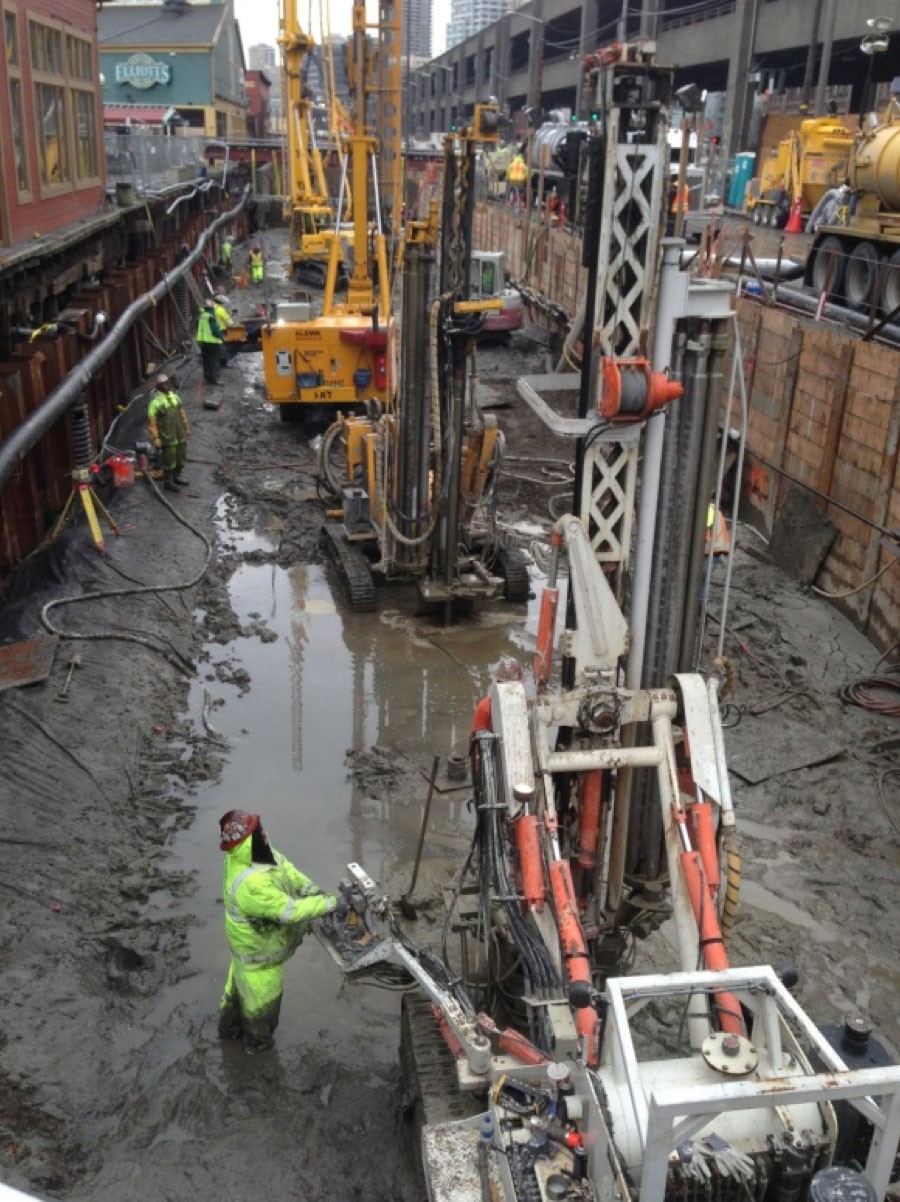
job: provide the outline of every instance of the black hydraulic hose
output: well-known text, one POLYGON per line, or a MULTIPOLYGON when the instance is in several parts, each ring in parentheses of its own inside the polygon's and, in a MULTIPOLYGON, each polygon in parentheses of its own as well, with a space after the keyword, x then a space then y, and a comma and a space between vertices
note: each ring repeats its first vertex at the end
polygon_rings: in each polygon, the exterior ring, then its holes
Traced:
MULTIPOLYGON (((496 900, 502 910, 509 935, 519 954, 526 988, 531 995, 547 998, 560 987, 559 976, 547 949, 535 933, 521 910, 509 869, 507 841, 505 837, 506 808, 501 801, 498 784, 503 778, 499 739, 490 734, 480 734, 473 742, 473 782, 481 836, 479 850, 480 882, 483 902, 489 916, 491 901, 496 900)), ((543 1047, 546 1043, 540 1019, 536 1018, 533 1007, 529 1015, 532 1041, 543 1047)))
POLYGON ((4 486, 23 458, 65 413, 115 351, 140 316, 159 301, 197 262, 210 238, 221 226, 234 218, 245 205, 250 189, 248 184, 236 206, 216 219, 202 235, 189 255, 148 292, 135 300, 127 307, 102 342, 89 353, 44 400, 0 445, 0 490, 4 486))

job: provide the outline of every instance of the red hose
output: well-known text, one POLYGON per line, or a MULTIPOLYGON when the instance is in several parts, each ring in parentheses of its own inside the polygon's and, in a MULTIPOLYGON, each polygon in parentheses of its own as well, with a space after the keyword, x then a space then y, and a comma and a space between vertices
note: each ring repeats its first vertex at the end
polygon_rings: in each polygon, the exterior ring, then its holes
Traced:
POLYGON ((700 855, 707 884, 714 899, 718 892, 720 881, 720 864, 713 819, 712 805, 706 803, 695 803, 690 809, 695 835, 695 845, 700 855))
POLYGON ((543 589, 541 598, 536 648, 533 664, 533 677, 539 689, 545 687, 551 675, 553 645, 559 596, 559 589, 547 587, 543 589))
MULTIPOLYGON (((703 872, 701 857, 697 852, 684 851, 680 857, 682 870, 693 910, 699 929, 701 950, 707 970, 722 971, 729 968, 729 961, 714 905, 703 872)), ((714 994, 721 1029, 726 1032, 745 1034, 742 1011, 734 995, 725 991, 719 991, 714 994)))
POLYGON ((581 868, 588 870, 596 868, 600 828, 602 781, 602 774, 599 770, 583 774, 581 779, 579 833, 579 844, 577 862, 581 868))
MULTIPOLYGON (((557 860, 550 864, 549 873, 556 913, 556 917, 566 972, 570 981, 582 981, 592 984, 589 959, 582 929, 578 916, 570 869, 567 861, 557 860)), ((593 1007, 576 1010, 576 1028, 582 1039, 582 1048, 585 1061, 590 1067, 598 1063, 598 1017, 593 1007)))
POLYGON ((513 834, 518 853, 522 884, 522 890, 526 908, 542 911, 546 897, 537 817, 533 815, 526 815, 513 822, 513 834))

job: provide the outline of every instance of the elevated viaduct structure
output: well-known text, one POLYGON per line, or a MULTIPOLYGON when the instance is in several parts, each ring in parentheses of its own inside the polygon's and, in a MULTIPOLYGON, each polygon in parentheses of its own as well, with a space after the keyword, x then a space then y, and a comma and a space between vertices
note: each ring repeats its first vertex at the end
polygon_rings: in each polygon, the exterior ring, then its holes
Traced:
POLYGON ((842 111, 857 112, 871 106, 879 84, 883 86, 900 72, 900 46, 888 30, 889 52, 867 57, 860 49, 862 38, 871 32, 866 19, 880 15, 900 32, 900 0, 882 0, 871 8, 825 0, 645 0, 638 6, 621 5, 620 0, 590 0, 582 6, 570 0, 532 0, 414 71, 410 80, 411 132, 422 135, 445 131, 471 113, 475 101, 493 94, 521 133, 529 110, 565 108, 589 117, 593 99, 583 88, 582 58, 609 42, 643 36, 657 39, 659 60, 676 66, 676 87, 689 83, 726 96, 721 143, 728 156, 747 148, 754 98, 765 92, 790 95, 795 102, 806 92, 812 110, 824 111, 828 98, 840 95, 842 111))

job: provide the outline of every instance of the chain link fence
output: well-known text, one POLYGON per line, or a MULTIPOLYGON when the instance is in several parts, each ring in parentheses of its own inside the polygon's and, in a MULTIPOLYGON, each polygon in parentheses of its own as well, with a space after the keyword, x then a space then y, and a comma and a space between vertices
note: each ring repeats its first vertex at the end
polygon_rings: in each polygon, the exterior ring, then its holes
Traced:
POLYGON ((189 182, 205 176, 207 172, 205 154, 211 140, 205 137, 181 136, 167 136, 152 133, 130 134, 105 133, 104 138, 107 178, 111 188, 129 188, 137 195, 159 192, 178 183, 189 182))

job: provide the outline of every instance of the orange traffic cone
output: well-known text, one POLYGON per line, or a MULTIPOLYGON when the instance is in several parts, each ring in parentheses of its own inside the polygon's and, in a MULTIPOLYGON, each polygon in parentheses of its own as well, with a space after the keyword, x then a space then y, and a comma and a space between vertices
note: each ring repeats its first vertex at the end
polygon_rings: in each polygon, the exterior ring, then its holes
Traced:
POLYGON ((794 202, 791 208, 788 220, 785 227, 785 233, 803 233, 802 211, 802 205, 800 199, 794 202))

